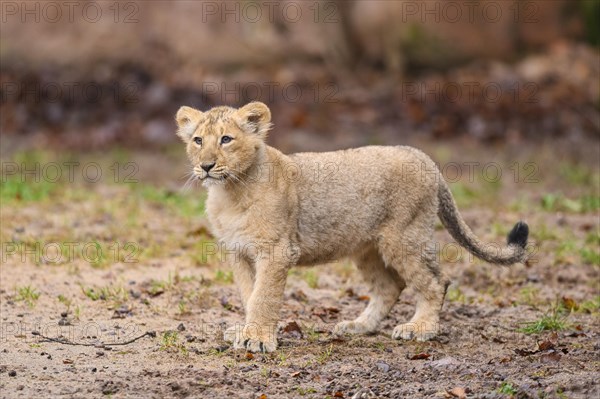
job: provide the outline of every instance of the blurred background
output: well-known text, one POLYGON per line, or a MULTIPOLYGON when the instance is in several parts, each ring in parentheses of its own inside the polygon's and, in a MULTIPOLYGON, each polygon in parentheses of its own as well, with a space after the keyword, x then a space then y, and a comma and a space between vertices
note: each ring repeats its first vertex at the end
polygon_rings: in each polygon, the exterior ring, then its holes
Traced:
MULTIPOLYGON (((1 340, 6 344, 2 356, 0 389, 12 397, 74 396, 153 397, 353 397, 357 386, 367 384, 381 397, 463 397, 467 387, 476 397, 598 398, 598 325, 600 313, 600 0, 360 1, 100 1, 72 1, 0 1, 0 273, 1 340), (218 255, 205 250, 216 247, 204 214, 205 190, 186 181, 190 172, 184 146, 175 135, 174 115, 182 104, 205 110, 218 105, 239 106, 256 99, 271 107, 274 127, 267 141, 284 152, 331 150, 373 144, 419 146, 438 163, 469 226, 486 242, 503 243, 510 228, 518 219, 529 222, 532 259, 526 264, 501 269, 463 253, 441 226, 434 234, 443 271, 451 280, 443 310, 442 337, 431 343, 395 342, 382 335, 327 342, 332 323, 356 317, 369 299, 368 290, 350 263, 344 260, 324 268, 290 269, 282 318, 282 353, 246 358, 222 341, 221 329, 244 319, 232 272, 218 255), (97 352, 101 342, 124 340, 125 325, 135 332, 157 331, 123 350, 97 352), (68 327, 68 338, 92 345, 87 348, 49 343, 31 335, 29 326, 41 326, 58 337, 68 327), (91 337, 85 326, 92 326, 100 333, 91 337), (457 386, 459 393, 439 393, 457 386)), ((412 315, 415 299, 409 289, 381 327, 384 333, 412 315)))
POLYGON ((275 129, 270 141, 285 150, 321 150, 376 143, 399 143, 414 135, 437 139, 468 137, 478 141, 535 140, 566 138, 575 144, 598 139, 600 86, 598 49, 600 3, 594 0, 484 1, 473 3, 438 1, 283 1, 276 3, 249 0, 237 2, 190 1, 140 1, 112 2, 81 1, 69 6, 59 2, 2 2, 0 129, 5 147, 15 139, 29 146, 59 145, 85 150, 115 146, 161 146, 175 141, 173 115, 183 103, 202 109, 224 104, 238 106, 252 100, 264 101, 273 109, 275 129))

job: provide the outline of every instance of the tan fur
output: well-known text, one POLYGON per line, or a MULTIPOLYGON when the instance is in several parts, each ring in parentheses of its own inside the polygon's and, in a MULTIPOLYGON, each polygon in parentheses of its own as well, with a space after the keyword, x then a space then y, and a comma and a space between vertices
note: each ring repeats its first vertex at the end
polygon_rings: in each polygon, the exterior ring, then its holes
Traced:
POLYGON ((215 234, 226 248, 246 312, 246 325, 240 329, 228 329, 225 337, 234 341, 234 347, 255 351, 273 351, 277 348, 276 331, 288 270, 295 265, 314 265, 348 257, 353 259, 370 288, 370 303, 355 321, 343 321, 335 326, 334 333, 368 333, 376 331, 379 324, 388 313, 407 284, 413 287, 418 296, 416 313, 408 323, 398 325, 393 331, 392 338, 427 340, 437 335, 440 311, 448 282, 442 276, 438 267, 433 239, 434 223, 438 214, 455 238, 478 256, 497 263, 511 263, 524 259, 524 249, 511 243, 497 254, 485 249, 460 218, 452 197, 435 164, 427 155, 411 147, 373 146, 334 152, 285 155, 264 143, 272 115, 266 105, 254 102, 239 109, 219 106, 204 113, 184 106, 177 112, 178 134, 187 145, 187 151, 195 175, 208 188, 207 213, 215 234), (232 137, 232 141, 223 145, 220 141, 223 134, 232 137), (214 167, 207 173, 201 166, 213 163, 214 167), (203 140, 200 146, 194 140, 196 136, 203 140))

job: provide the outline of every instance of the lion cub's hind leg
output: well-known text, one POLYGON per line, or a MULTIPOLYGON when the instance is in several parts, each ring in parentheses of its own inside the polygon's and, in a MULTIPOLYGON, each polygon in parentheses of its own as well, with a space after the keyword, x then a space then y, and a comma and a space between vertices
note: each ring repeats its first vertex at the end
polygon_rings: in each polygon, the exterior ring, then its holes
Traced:
POLYGON ((416 339, 422 342, 433 338, 439 333, 439 313, 443 304, 447 283, 439 268, 433 237, 434 224, 432 219, 435 214, 423 212, 412 221, 403 232, 395 232, 391 229, 383 234, 380 243, 380 250, 386 263, 395 268, 408 286, 413 288, 417 297, 417 302, 415 314, 408 323, 398 325, 393 329, 392 338, 397 339, 416 339))
POLYGON ((417 297, 416 312, 408 323, 401 324, 395 327, 392 333, 392 338, 397 339, 415 339, 419 341, 425 341, 434 338, 439 332, 439 313, 442 307, 447 285, 440 277, 437 261, 434 259, 427 259, 426 257, 420 261, 413 259, 408 259, 405 263, 405 267, 410 268, 414 268, 413 279, 409 284, 414 288, 417 297))
POLYGON ((405 285, 404 282, 393 268, 387 268, 376 248, 371 248, 352 258, 362 276, 369 288, 369 293, 370 299, 368 305, 359 317, 352 321, 343 321, 337 324, 334 328, 334 334, 360 334, 371 333, 376 331, 380 323, 387 315, 393 306, 397 301, 400 294, 405 285))

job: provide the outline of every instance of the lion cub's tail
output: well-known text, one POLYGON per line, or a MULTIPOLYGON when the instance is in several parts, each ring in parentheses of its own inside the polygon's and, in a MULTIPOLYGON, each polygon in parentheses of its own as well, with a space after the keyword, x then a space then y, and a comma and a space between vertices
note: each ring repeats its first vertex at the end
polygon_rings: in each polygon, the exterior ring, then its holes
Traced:
POLYGON ((477 257, 488 262, 496 264, 507 265, 525 261, 527 256, 526 247, 529 231, 528 225, 520 220, 508 234, 507 241, 507 245, 500 246, 481 242, 470 229, 459 214, 455 201, 447 184, 440 175, 440 180, 438 196, 439 200, 439 206, 438 215, 442 223, 457 242, 471 253, 477 257))

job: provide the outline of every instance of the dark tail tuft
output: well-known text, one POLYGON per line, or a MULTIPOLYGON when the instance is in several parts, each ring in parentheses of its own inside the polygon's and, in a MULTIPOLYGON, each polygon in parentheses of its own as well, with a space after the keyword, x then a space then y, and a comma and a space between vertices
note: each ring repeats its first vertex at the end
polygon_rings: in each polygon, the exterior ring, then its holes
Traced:
POLYGON ((517 245, 522 248, 526 248, 529 233, 529 229, 527 224, 525 222, 519 221, 513 228, 508 235, 507 240, 509 245, 517 245))

